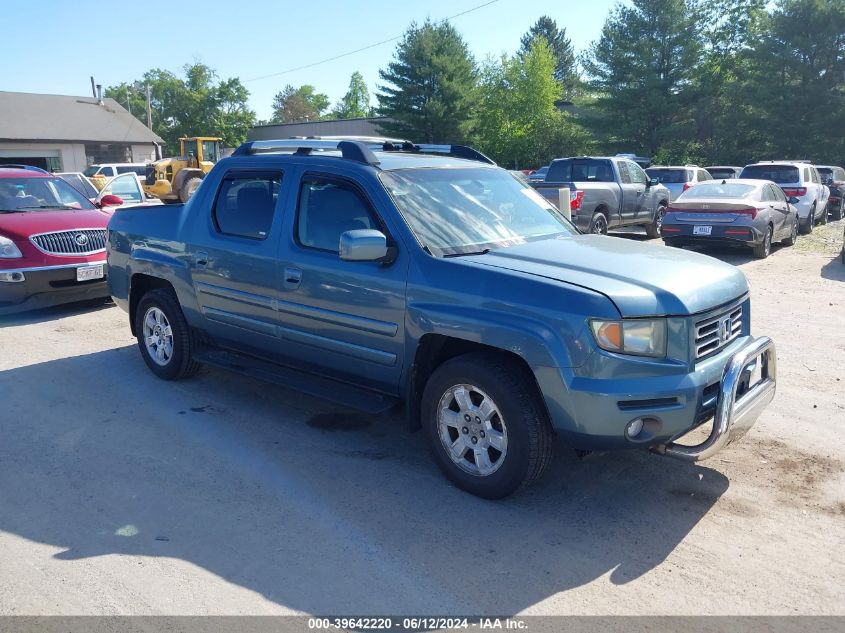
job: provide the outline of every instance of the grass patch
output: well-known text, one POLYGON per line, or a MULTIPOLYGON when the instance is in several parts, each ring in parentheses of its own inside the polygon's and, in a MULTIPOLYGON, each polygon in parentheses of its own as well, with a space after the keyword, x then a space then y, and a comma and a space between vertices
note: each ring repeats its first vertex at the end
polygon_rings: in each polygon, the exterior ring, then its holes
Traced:
POLYGON ((800 235, 798 240, 794 248, 799 251, 835 255, 839 254, 842 249, 843 243, 843 231, 845 231, 845 219, 834 222, 830 222, 826 225, 817 225, 811 234, 807 235, 800 235))

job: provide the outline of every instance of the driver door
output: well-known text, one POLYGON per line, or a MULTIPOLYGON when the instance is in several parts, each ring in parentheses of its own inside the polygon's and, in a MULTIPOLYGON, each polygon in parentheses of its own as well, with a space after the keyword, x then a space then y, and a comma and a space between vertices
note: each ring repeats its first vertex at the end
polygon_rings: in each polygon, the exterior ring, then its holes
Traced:
POLYGON ((112 210, 125 207, 143 204, 147 202, 137 176, 134 172, 128 172, 112 178, 105 183, 95 201, 99 205, 105 195, 112 195, 117 196, 122 199, 123 203, 118 206, 110 206, 105 209, 112 210))

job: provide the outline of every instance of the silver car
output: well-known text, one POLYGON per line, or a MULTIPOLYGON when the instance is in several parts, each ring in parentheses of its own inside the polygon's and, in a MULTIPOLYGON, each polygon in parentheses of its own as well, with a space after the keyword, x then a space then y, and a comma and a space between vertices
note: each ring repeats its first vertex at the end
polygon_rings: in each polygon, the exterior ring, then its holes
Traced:
POLYGON ((779 186, 773 182, 748 179, 733 179, 728 181, 711 181, 695 185, 683 193, 668 207, 662 227, 662 238, 667 245, 678 246, 719 243, 753 248, 755 256, 762 259, 768 257, 773 242, 780 241, 789 246, 797 241, 799 223, 796 205, 797 198, 787 198, 779 186))
POLYGON ((650 178, 657 179, 659 183, 665 186, 670 191, 670 201, 677 199, 681 194, 697 183, 709 180, 712 180, 712 176, 705 170, 695 165, 687 165, 683 166, 652 166, 645 170, 650 178))

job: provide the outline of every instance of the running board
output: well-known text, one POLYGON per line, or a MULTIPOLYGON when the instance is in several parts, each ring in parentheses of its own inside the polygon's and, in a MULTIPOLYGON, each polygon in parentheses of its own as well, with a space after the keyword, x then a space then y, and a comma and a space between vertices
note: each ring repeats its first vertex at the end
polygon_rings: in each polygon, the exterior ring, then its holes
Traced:
POLYGON ((250 356, 217 349, 201 349, 194 352, 194 357, 197 361, 302 392, 364 413, 376 415, 389 410, 400 403, 399 399, 371 390, 354 386, 343 382, 267 362, 250 356))

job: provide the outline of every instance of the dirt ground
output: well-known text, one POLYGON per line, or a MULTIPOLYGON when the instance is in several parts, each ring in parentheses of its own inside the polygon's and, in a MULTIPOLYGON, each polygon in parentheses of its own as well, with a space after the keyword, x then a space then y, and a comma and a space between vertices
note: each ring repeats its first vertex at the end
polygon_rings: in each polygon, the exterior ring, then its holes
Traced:
POLYGON ((495 504, 473 498, 448 485, 429 458, 421 434, 408 434, 399 418, 359 416, 306 396, 209 368, 190 381, 167 383, 155 379, 142 362, 122 311, 112 306, 74 306, 33 313, 0 321, 0 614, 253 614, 306 613, 361 614, 845 614, 845 266, 837 259, 844 225, 839 221, 760 262, 734 250, 709 253, 741 267, 751 283, 753 333, 771 335, 778 347, 778 396, 747 436, 709 461, 694 466, 645 453, 594 454, 580 461, 562 447, 548 475, 535 488, 495 504))

